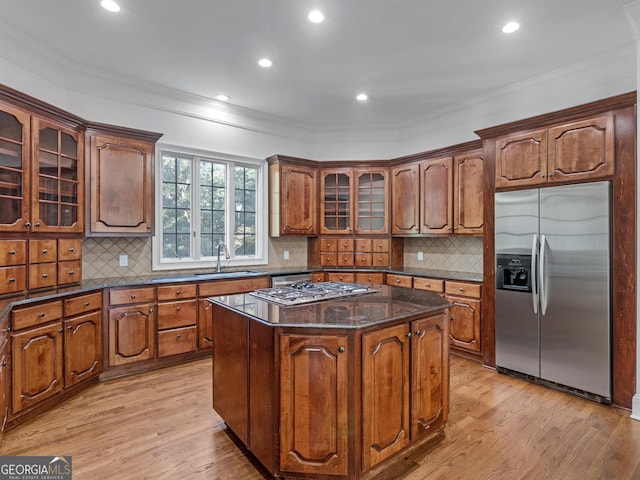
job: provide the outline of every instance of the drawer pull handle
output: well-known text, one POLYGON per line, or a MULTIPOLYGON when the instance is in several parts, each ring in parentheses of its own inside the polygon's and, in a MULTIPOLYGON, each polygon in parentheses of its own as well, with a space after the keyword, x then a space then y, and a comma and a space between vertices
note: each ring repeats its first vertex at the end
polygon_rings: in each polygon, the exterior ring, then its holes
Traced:
POLYGON ((44 312, 40 312, 38 315, 38 317, 42 318, 46 315, 45 314, 44 312))
POLYGON ((177 339, 180 339, 181 337, 180 333, 179 335, 178 333, 176 336, 177 339))
POLYGON ((61 329, 57 330, 59 332, 57 333, 62 333, 63 331, 62 327, 61 329))
POLYGON ((46 249, 42 249, 42 253, 45 254, 49 253, 48 252, 48 249, 44 248, 46 249))
POLYGON ((178 305, 176 308, 176 311, 180 311, 181 309, 180 305, 179 307, 178 305))
POLYGON ((7 364, 6 360, 5 362, 4 360, 1 364, 0 362, 0 367, 5 367, 7 364))
POLYGON ((460 287, 459 290, 459 291, 464 292, 465 291, 464 288, 460 287))
POLYGON ((16 251, 14 250, 12 250, 10 251, 9 252, 10 255, 15 255, 16 253, 16 251))
POLYGON ((69 330, 73 330, 73 326, 71 325, 70 325, 66 328, 69 330))
POLYGON ((397 282, 395 283, 399 283, 402 281, 399 279, 394 280, 397 282))
POLYGON ((46 274, 42 274, 42 278, 48 278, 48 274, 44 273, 46 274))
POLYGON ((427 287, 431 287, 431 284, 427 283, 425 283, 426 288, 427 287))
POLYGON ((135 294, 131 294, 131 299, 135 299, 136 297, 136 295, 135 294))
POLYGON ((75 272, 72 270, 73 271, 69 271, 69 275, 74 275, 75 272))
POLYGON ((151 229, 151 225, 147 225, 146 228, 150 230, 151 229))
POLYGON ((418 329, 417 331, 416 329, 414 333, 417 335, 420 335, 422 333, 421 330, 418 329))
POLYGON ((70 253, 74 253, 75 251, 74 247, 70 247, 69 250, 70 253))
POLYGON ((178 289, 176 292, 176 295, 180 295, 181 293, 180 289, 179 291, 178 289))
POLYGON ((9 282, 11 283, 16 282, 16 278, 15 277, 11 277, 10 279, 9 277, 9 282))
POLYGON ((88 301, 83 304, 84 307, 88 307, 90 305, 90 301, 89 303, 88 301))

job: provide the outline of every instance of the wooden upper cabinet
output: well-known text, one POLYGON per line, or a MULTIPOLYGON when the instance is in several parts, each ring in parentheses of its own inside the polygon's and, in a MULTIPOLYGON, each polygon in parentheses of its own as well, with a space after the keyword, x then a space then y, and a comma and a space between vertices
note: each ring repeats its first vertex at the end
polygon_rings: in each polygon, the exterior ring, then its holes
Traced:
POLYGON ((453 162, 454 167, 453 208, 453 228, 455 234, 466 235, 481 235, 483 231, 483 163, 482 150, 478 150, 465 155, 455 156, 453 162))
POLYGON ((318 235, 318 169, 313 166, 305 166, 276 160, 269 164, 270 227, 270 236, 275 237, 283 235, 298 235, 311 236, 318 235))
POLYGON ((355 171, 354 198, 354 216, 355 232, 358 234, 388 234, 388 206, 389 174, 387 169, 359 169, 355 171))
POLYGON ((548 183, 577 180, 593 179, 614 175, 614 137, 613 114, 598 117, 560 126, 549 129, 548 138, 549 145, 548 164, 548 183))
POLYGON ((419 207, 419 193, 420 177, 419 164, 415 163, 394 167, 391 171, 391 190, 392 194, 391 207, 391 233, 395 235, 410 234, 419 233, 420 228, 419 207))
POLYGON ((421 210, 420 215, 421 220, 420 233, 427 234, 449 234, 453 233, 452 217, 453 213, 452 191, 453 185, 453 157, 445 157, 421 162, 420 169, 421 210))
POLYGON ((29 169, 30 161, 30 115, 22 110, 0 103, 0 188, 3 193, 0 197, 0 231, 14 231, 25 232, 29 231, 30 203, 29 185, 30 177, 29 169))
POLYGON ((349 169, 336 169, 334 170, 321 170, 320 175, 321 189, 320 193, 321 197, 320 210, 320 233, 327 234, 353 234, 354 230, 352 215, 352 198, 353 172, 349 169))
POLYGON ((33 112, 0 102, 0 222, 0 231, 9 232, 81 233, 84 228, 84 179, 83 175, 84 155, 83 127, 80 120, 69 117, 60 117, 59 121, 39 116, 33 112))
POLYGON ((105 133, 110 128, 103 126, 98 130, 90 125, 88 132, 90 140, 90 150, 87 182, 89 186, 89 215, 87 236, 125 235, 134 236, 149 236, 153 234, 154 218, 154 163, 155 143, 161 135, 151 133, 119 129, 113 134, 105 133))
POLYGON ((526 132, 504 135, 496 139, 496 188, 536 186, 552 183, 568 182, 597 179, 612 176, 615 170, 614 159, 614 125, 612 112, 603 115, 584 120, 526 132))

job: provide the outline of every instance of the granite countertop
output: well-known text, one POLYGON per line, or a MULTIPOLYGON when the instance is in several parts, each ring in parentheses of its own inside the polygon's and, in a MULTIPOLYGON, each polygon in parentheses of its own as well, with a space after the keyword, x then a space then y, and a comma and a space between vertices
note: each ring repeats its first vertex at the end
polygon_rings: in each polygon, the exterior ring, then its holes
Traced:
POLYGON ((282 327, 345 328, 354 329, 365 328, 397 320, 413 318, 440 311, 451 305, 439 295, 431 292, 384 285, 373 285, 375 292, 371 293, 320 301, 303 305, 282 306, 254 296, 250 294, 241 294, 213 297, 209 298, 210 302, 225 307, 268 325, 282 327))
POLYGON ((9 296, 0 299, 0 322, 12 307, 36 301, 53 299, 67 295, 85 293, 105 288, 115 287, 170 283, 247 278, 265 275, 275 276, 322 271, 380 272, 458 280, 482 282, 482 274, 477 273, 407 267, 388 269, 360 269, 356 268, 340 269, 335 268, 275 267, 259 267, 249 270, 226 270, 222 272, 172 274, 159 272, 155 275, 107 278, 85 280, 78 284, 9 296))

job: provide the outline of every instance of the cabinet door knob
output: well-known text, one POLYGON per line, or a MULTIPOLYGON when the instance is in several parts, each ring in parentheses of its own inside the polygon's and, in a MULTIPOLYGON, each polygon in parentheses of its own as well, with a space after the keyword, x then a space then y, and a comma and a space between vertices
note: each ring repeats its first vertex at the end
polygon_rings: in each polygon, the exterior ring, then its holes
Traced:
POLYGON ((410 338, 411 336, 412 338, 412 334, 411 332, 407 332, 406 335, 406 336, 410 338))
POLYGON ((147 227, 147 229, 151 229, 151 225, 147 225, 146 229, 147 227))
POLYGON ((16 253, 16 251, 14 250, 10 250, 8 253, 11 255, 15 255, 16 253))
POLYGON ((48 274, 44 273, 46 274, 42 274, 42 278, 48 278, 48 274))
POLYGON ((69 325, 67 328, 68 330, 72 330, 73 328, 73 326, 69 325))
POLYGON ((421 330, 417 329, 414 333, 417 335, 420 335, 421 334, 421 330))
POLYGON ((71 253, 75 252, 75 250, 72 246, 71 248, 70 246, 69 251, 71 253))
POLYGON ((69 271, 69 275, 74 275, 75 272, 73 271, 69 271))
POLYGON ((35 225, 36 227, 40 227, 41 225, 40 221, 39 223, 38 221, 35 225))
POLYGON ((338 347, 338 352, 343 353, 345 352, 345 348, 343 346, 339 346, 341 347, 338 347))
POLYGON ((28 227, 32 226, 31 225, 31 222, 25 222, 25 226, 28 227))
POLYGON ((63 331, 63 329, 59 329, 58 332, 58 333, 62 333, 63 331))
POLYGON ((545 174, 541 174, 541 178, 545 178, 545 174))
POLYGON ((48 249, 44 248, 46 249, 42 249, 42 253, 45 254, 49 253, 48 252, 48 249))
POLYGON ((9 277, 9 282, 11 283, 16 282, 16 278, 15 277, 11 277, 10 279, 9 277))

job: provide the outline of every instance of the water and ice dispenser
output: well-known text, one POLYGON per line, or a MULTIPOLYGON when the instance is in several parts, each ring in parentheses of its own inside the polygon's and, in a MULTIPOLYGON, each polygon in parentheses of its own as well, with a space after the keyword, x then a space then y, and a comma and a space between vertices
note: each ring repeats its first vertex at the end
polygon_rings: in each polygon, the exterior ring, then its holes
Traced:
POLYGON ((511 290, 528 292, 532 291, 531 259, 531 255, 503 254, 496 254, 496 288, 502 290, 511 290))

